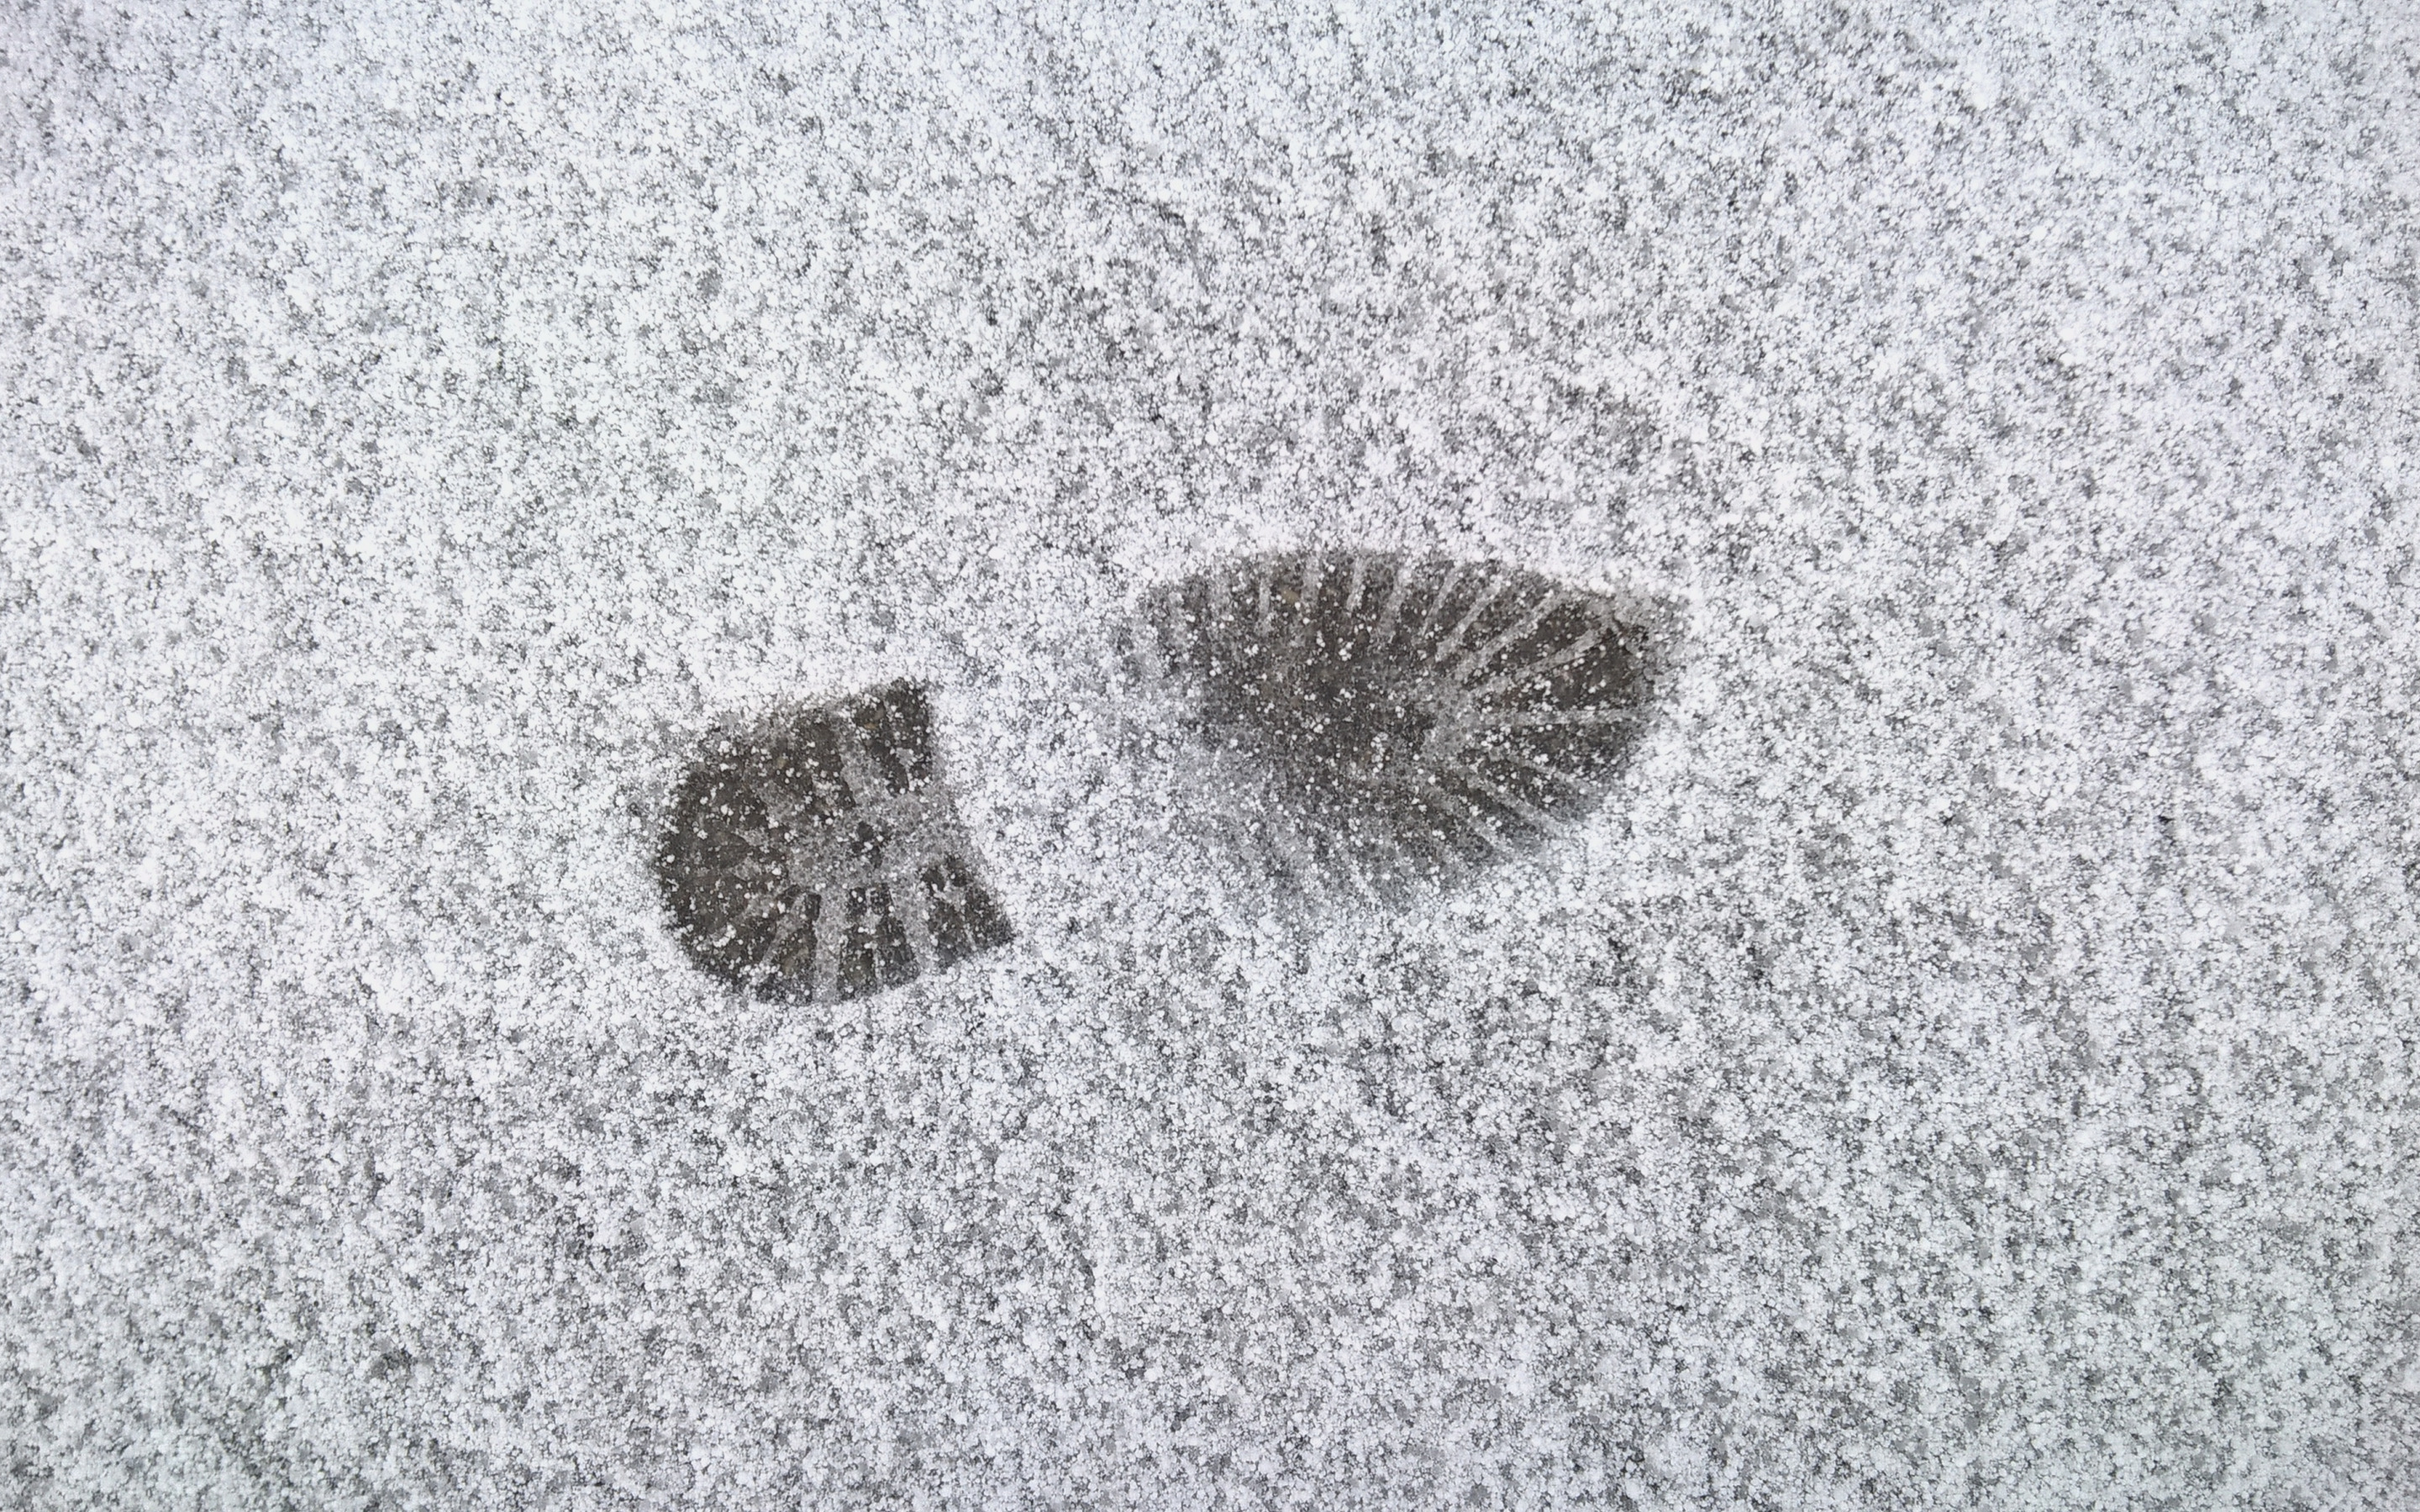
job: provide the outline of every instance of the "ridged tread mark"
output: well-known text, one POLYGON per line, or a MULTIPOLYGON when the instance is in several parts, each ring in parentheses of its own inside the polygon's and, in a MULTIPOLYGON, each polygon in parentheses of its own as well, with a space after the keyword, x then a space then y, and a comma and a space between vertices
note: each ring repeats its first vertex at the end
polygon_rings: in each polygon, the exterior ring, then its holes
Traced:
POLYGON ((709 975, 765 997, 791 1001, 844 999, 895 986, 1008 943, 1015 933, 988 887, 939 764, 929 697, 922 687, 902 680, 836 702, 785 711, 748 731, 711 739, 682 778, 655 865, 678 934, 690 958, 709 975))
POLYGON ((1131 643, 1144 687, 1183 705, 1187 723, 1238 783, 1238 823, 1284 873, 1325 873, 1360 892, 1390 893, 1405 879, 1442 880, 1538 845, 1600 803, 1649 714, 1652 677, 1646 636, 1601 596, 1506 563, 1392 553, 1325 551, 1231 559, 1146 594, 1131 643))

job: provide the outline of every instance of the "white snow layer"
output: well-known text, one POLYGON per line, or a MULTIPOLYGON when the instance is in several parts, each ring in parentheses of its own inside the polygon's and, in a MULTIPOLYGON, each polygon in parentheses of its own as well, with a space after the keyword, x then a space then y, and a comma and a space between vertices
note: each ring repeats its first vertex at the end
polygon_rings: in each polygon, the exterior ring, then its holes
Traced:
POLYGON ((2410 1508, 2420 1495, 2416 442, 2420 442, 2420 43, 2399 5, 2017 6, 1991 25, 1937 8, 1106 8, 852 5, 797 11, 169 6, 18 9, 0 27, 1 485, 0 1502, 48 1508, 1347 1506, 2410 1508), (1396 912, 1254 892, 1157 788, 1109 647, 1138 593, 1222 556, 1311 543, 1489 557, 1670 607, 1678 674, 1614 800, 1543 855, 1396 912), (913 988, 836 1007, 751 1004, 699 975, 670 934, 647 857, 680 765, 714 721, 907 675, 931 679, 951 777, 1020 939, 913 988))

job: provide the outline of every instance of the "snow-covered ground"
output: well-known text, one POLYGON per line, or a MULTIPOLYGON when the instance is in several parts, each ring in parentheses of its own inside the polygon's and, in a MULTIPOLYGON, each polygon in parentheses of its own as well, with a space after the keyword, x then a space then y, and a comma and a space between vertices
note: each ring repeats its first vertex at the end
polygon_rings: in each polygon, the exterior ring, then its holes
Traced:
POLYGON ((470 17, 398 4, 275 15, 141 1, 14 11, 0 25, 0 1503, 44 1508, 816 1506, 2410 1507, 2420 1495, 2420 727, 2419 41, 2400 5, 2033 6, 1991 27, 1924 8, 1300 9, 833 6, 822 14, 470 17), (1255 892, 1160 782, 1110 648, 1138 594, 1219 557, 1309 544, 1489 557, 1673 611, 1659 721, 1609 804, 1539 857, 1396 911, 1255 892), (946 763, 1018 940, 906 990, 831 1007, 752 1004, 696 973, 670 934, 647 861, 681 766, 714 722, 905 676, 932 681, 946 763))

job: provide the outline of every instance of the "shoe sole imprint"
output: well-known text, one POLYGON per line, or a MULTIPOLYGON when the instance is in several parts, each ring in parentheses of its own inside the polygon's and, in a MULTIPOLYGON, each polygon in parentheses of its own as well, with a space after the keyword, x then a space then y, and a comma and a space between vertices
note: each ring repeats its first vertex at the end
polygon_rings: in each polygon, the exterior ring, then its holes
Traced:
POLYGON ((1334 877, 1365 895, 1395 899, 1411 884, 1442 882, 1533 849, 1602 803, 1647 720, 1655 672, 1646 628, 1622 619, 1612 600, 1501 563, 1363 551, 1304 551, 1233 559, 1148 593, 1130 635, 1129 662, 1147 690, 1180 710, 1180 722, 1239 790, 1238 818, 1280 873, 1300 881, 1334 877))
POLYGON ((976 852, 939 768, 928 694, 917 684, 902 680, 840 702, 783 711, 741 733, 717 736, 691 764, 680 783, 655 866, 680 938, 690 958, 709 975, 763 997, 783 1001, 844 1000, 899 985, 1009 942, 1015 931, 981 876, 976 852))

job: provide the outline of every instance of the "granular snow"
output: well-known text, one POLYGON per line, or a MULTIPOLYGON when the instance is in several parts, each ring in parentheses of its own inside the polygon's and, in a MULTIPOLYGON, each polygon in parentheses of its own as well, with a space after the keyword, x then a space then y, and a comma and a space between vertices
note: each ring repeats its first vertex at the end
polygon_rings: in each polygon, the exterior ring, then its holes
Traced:
POLYGON ((2415 671, 2420 39, 2397 6, 1726 8, 1621 7, 520 8, 35 6, 0 23, 0 1446, 11 1505, 54 1508, 827 1506, 2407 1507, 2420 1486, 2415 671), (1672 673, 1620 779, 1567 836, 1401 907, 1252 887, 1151 779, 1116 641, 1150 590, 1225 559, 1318 549, 1487 560, 1671 616, 1672 673), (711 731, 908 679, 926 687, 956 808, 1017 938, 895 991, 797 1005, 734 991, 689 961, 651 865, 684 768, 711 731))

